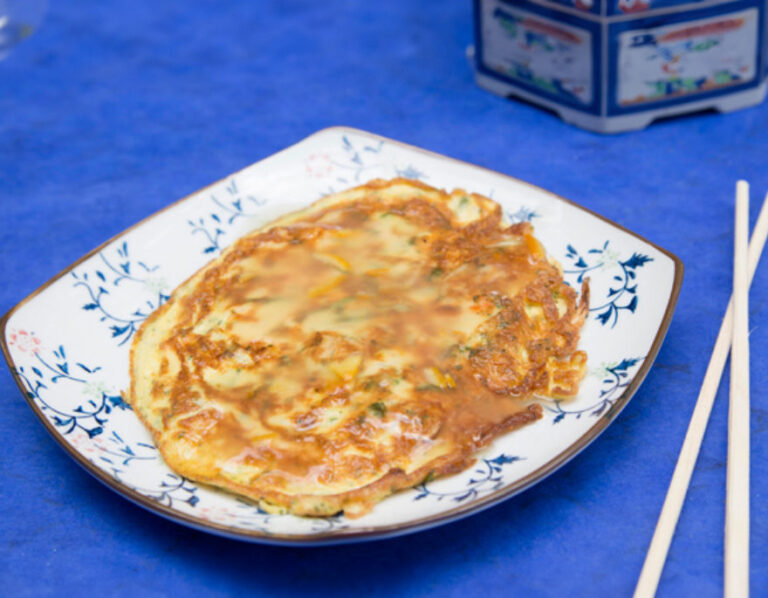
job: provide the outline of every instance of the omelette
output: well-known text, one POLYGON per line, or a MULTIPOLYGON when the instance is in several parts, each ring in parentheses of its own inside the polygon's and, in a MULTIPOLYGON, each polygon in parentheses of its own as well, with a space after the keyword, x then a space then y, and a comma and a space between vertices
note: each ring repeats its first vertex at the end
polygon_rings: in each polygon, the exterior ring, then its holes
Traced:
POLYGON ((435 477, 458 472, 473 464, 476 453, 496 437, 542 418, 541 397, 568 398, 576 394, 586 369, 586 354, 576 348, 589 306, 586 282, 578 293, 564 282, 560 266, 547 255, 528 222, 506 224, 500 206, 489 198, 459 190, 449 193, 409 179, 378 180, 322 199, 242 237, 176 289, 168 302, 152 313, 135 335, 130 356, 131 385, 127 398, 152 435, 166 463, 178 474, 255 501, 265 510, 306 516, 363 515, 385 496, 435 477))

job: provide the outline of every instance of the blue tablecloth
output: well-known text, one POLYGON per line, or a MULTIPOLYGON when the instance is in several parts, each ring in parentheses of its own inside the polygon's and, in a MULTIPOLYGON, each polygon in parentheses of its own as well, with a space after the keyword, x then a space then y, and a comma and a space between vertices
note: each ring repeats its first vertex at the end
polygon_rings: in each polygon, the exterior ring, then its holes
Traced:
MULTIPOLYGON (((89 476, 65 455, 32 414, 6 368, 1 368, 0 594, 9 596, 76 595, 213 596, 623 596, 633 591, 731 289, 733 183, 741 176, 753 183, 753 221, 768 183, 768 104, 729 115, 705 115, 667 121, 638 133, 607 137, 580 131, 533 107, 495 97, 475 86, 463 52, 471 40, 471 6, 467 0, 361 2, 345 1, 102 1, 53 2, 43 28, 0 63, 0 313, 5 311, 90 249, 168 203, 332 124, 358 127, 516 176, 575 200, 678 254, 688 268, 678 307, 655 367, 620 418, 576 460, 523 494, 460 522, 401 538, 354 545, 304 549, 245 544, 186 529, 134 506, 89 476)), ((660 587, 659 596, 717 596, 721 594, 727 411, 726 373, 660 587)), ((753 401, 752 586, 755 597, 768 590, 768 412, 766 408, 768 263, 756 275, 751 300, 753 401)))

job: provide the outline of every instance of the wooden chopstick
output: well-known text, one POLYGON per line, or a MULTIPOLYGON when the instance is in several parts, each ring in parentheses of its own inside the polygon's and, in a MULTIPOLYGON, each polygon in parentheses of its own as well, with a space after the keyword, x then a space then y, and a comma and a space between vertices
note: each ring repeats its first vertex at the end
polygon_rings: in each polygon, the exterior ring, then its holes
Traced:
MULTIPOLYGON (((634 598, 652 598, 655 594, 694 468, 732 341, 733 321, 733 301, 731 300, 725 313, 693 412, 680 453, 641 573, 634 594, 634 598)), ((768 235, 768 194, 763 204, 749 245, 748 260, 749 279, 751 283, 768 235)))
POLYGON ((734 310, 731 355, 726 498, 725 547, 725 571, 724 594, 726 598, 746 598, 749 593, 749 485, 750 442, 749 415, 750 404, 749 374, 748 305, 747 239, 748 235, 749 185, 740 180, 737 184, 735 219, 733 297, 734 310))

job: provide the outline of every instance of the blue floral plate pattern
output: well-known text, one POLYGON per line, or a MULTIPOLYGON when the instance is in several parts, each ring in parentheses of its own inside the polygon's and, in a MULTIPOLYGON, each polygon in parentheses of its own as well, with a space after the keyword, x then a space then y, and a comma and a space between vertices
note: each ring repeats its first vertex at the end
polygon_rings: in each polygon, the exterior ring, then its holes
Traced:
POLYGON ((612 421, 634 393, 650 367, 669 324, 682 280, 682 262, 670 253, 588 211, 542 189, 490 171, 358 130, 334 128, 321 131, 297 144, 169 206, 93 251, 16 306, 2 319, 2 346, 6 359, 32 409, 63 448, 97 478, 127 498, 163 516, 202 530, 251 541, 300 545, 335 543, 391 536, 427 528, 476 512, 529 487, 575 456, 612 421), (378 178, 410 177, 444 189, 462 188, 490 196, 501 204, 509 221, 531 221, 549 253, 562 263, 567 282, 577 288, 585 277, 590 277, 592 301, 580 346, 589 354, 589 373, 576 400, 546 402, 544 420, 499 438, 480 455, 472 468, 447 478, 430 481, 384 500, 369 514, 353 520, 344 517, 310 518, 269 514, 235 496, 196 484, 173 473, 163 462, 151 438, 120 393, 129 386, 128 359, 131 338, 148 314, 169 298, 170 291, 244 233, 285 213, 303 207, 324 195, 378 178))

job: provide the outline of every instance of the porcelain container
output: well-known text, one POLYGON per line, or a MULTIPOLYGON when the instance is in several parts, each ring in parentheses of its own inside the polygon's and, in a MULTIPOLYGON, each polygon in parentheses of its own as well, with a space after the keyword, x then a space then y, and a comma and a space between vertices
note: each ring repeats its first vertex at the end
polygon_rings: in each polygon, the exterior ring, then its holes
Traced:
POLYGON ((760 103, 766 95, 766 0, 710 1, 650 0, 475 0, 475 46, 471 51, 478 85, 500 95, 518 97, 554 111, 565 121, 590 130, 607 133, 642 129, 658 118, 711 109, 727 112, 760 103))

